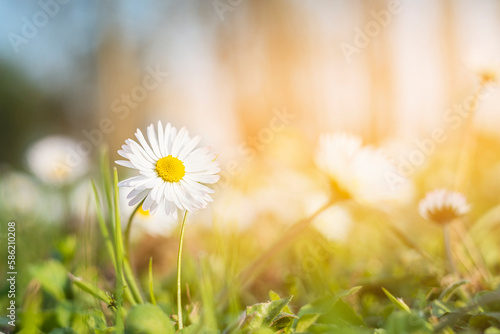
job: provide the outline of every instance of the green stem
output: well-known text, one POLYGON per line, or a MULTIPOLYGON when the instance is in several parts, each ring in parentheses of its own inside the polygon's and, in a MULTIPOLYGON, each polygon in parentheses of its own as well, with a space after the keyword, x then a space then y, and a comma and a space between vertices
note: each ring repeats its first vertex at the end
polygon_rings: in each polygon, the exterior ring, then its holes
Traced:
POLYGON ((180 331, 183 327, 182 309, 181 286, 181 267, 182 253, 183 241, 185 229, 185 225, 188 211, 186 209, 182 223, 179 244, 178 256, 177 265, 177 298, 178 320, 178 327, 180 331))

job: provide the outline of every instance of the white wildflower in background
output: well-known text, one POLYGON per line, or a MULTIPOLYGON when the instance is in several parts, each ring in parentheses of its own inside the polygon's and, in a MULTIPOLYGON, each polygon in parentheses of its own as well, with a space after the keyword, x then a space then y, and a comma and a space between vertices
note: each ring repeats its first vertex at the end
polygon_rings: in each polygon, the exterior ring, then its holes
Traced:
POLYGON ((77 149, 78 143, 70 138, 62 136, 48 136, 34 143, 27 151, 26 157, 29 168, 35 176, 45 183, 53 185, 60 185, 74 181, 86 173, 89 165, 88 157, 77 153, 77 149))
POLYGON ((382 151, 368 146, 362 146, 361 138, 348 134, 341 133, 323 135, 320 139, 319 148, 316 155, 316 165, 328 175, 336 196, 342 199, 353 199, 362 203, 373 204, 397 200, 407 197, 409 184, 398 173, 396 167, 382 151), (394 185, 388 177, 398 176, 398 186, 394 185))
MULTIPOLYGON (((134 223, 132 226, 131 239, 135 240, 146 234, 153 237, 169 237, 178 225, 177 219, 172 215, 168 215, 163 211, 158 211, 154 214, 144 210, 140 207, 134 217, 134 223)), ((127 189, 123 188, 119 188, 120 207, 123 217, 130 217, 134 209, 126 204, 128 203, 127 195, 127 189)), ((126 225, 128 220, 123 219, 122 224, 126 225)))
POLYGON ((425 197, 419 202, 419 212, 421 216, 427 220, 440 224, 446 224, 466 214, 470 210, 470 206, 467 201, 464 195, 458 192, 446 190, 447 189, 438 189, 427 193, 425 197))
POLYGON ((465 66, 470 70, 470 72, 478 76, 483 83, 494 83, 498 81, 498 77, 500 72, 500 58, 495 52, 491 52, 491 50, 487 50, 478 48, 472 48, 469 53, 464 59, 465 66))
POLYGON ((160 120, 156 132, 153 123, 148 127, 147 132, 148 142, 140 130, 136 132, 137 142, 128 138, 118 153, 127 160, 115 161, 120 165, 137 170, 141 174, 120 182, 119 186, 133 188, 128 196, 130 200, 129 205, 133 206, 144 199, 142 208, 153 213, 160 207, 164 210, 167 215, 176 214, 176 209, 185 210, 192 212, 207 206, 212 200, 209 194, 215 192, 205 185, 215 183, 220 179, 217 174, 220 170, 215 154, 210 152, 209 148, 196 148, 201 138, 198 136, 191 138, 185 128, 178 130, 169 123, 164 128, 160 120))
POLYGON ((16 171, 8 171, 0 175, 0 211, 4 213, 27 216, 32 217, 36 217, 36 221, 48 224, 54 224, 60 222, 63 218, 64 210, 63 199, 60 193, 46 187, 42 187, 39 182, 30 175, 16 171))
POLYGON ((3 207, 3 211, 21 213, 33 214, 39 211, 40 198, 44 198, 42 190, 32 177, 22 172, 10 171, 9 172, 3 173, 0 178, 0 202, 3 207))
POLYGON ((327 209, 314 219, 313 223, 314 227, 330 241, 344 242, 347 238, 350 231, 352 227, 352 218, 349 212, 343 207, 339 205, 334 205, 327 209))

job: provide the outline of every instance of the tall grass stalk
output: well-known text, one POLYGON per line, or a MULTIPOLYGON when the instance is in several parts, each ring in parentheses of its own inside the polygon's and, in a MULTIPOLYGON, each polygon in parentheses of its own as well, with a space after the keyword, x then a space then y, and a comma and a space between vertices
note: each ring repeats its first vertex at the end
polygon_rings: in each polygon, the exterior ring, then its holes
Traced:
POLYGON ((123 333, 124 329, 124 325, 122 312, 123 304, 123 293, 125 289, 124 281, 123 260, 124 256, 123 251, 123 245, 119 207, 118 175, 116 167, 113 170, 114 209, 114 218, 115 226, 114 230, 115 234, 116 267, 117 271, 116 276, 117 307, 116 320, 115 324, 117 333, 123 333))

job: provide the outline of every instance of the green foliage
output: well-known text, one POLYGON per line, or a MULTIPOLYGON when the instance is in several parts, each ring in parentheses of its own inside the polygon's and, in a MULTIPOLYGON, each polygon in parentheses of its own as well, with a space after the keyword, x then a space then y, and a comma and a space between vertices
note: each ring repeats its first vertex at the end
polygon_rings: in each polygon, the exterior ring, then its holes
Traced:
POLYGON ((145 304, 137 305, 133 307, 126 318, 125 329, 125 334, 173 334, 175 330, 167 315, 159 306, 147 303, 145 304))
MULTIPOLYGON (((496 247, 498 208, 494 207, 486 212, 470 230, 473 237, 487 244, 482 250, 488 270, 479 271, 473 263, 457 264, 459 275, 447 275, 438 255, 432 262, 372 223, 375 219, 369 210, 357 208, 351 242, 347 245, 328 241, 313 229, 305 230, 298 241, 290 245, 286 252, 277 253, 261 270, 250 273, 254 281, 244 285, 237 276, 261 249, 260 241, 250 232, 239 235, 228 235, 214 229, 197 226, 189 231, 188 245, 183 268, 183 308, 186 326, 178 333, 306 333, 373 334, 420 333, 500 334, 500 279, 496 274, 500 265, 500 251, 496 247)), ((157 255, 161 251, 168 255, 169 249, 156 250, 155 240, 131 247, 129 253, 125 251, 120 222, 129 220, 128 216, 121 217, 116 187, 117 174, 110 174, 108 162, 102 162, 102 180, 93 184, 96 210, 93 225, 51 243, 51 258, 46 252, 19 277, 29 282, 18 296, 19 333, 174 333, 176 327, 175 282, 174 261, 157 255), (141 255, 142 247, 147 248, 149 242, 153 251, 141 255), (82 243, 85 238, 93 241, 91 245, 82 243)), ((411 230, 404 232, 430 253, 440 254, 439 232, 429 225, 421 236, 411 230)), ((22 232, 22 242, 37 241, 38 235, 34 226, 22 232)), ((161 241, 161 245, 176 248, 176 242, 174 237, 161 241)), ((0 331, 7 328, 7 318, 0 318, 0 331)), ((8 289, 0 290, 1 302, 5 301, 8 289)))

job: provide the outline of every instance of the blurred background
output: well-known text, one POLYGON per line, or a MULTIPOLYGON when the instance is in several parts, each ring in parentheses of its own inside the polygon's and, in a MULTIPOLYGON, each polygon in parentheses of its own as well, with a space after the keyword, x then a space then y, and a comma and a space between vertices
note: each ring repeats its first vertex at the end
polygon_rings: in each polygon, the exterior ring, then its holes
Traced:
MULTIPOLYGON (((269 124, 274 109, 286 108, 295 116, 290 125, 314 141, 318 132, 340 129, 358 132, 370 142, 378 142, 397 137, 411 144, 413 139, 426 136, 430 128, 443 122, 442 115, 474 90, 475 67, 496 64, 500 55, 498 18, 499 4, 495 1, 335 1, 221 1, 153 1, 143 5, 133 1, 39 2, 7 2, 2 5, 0 53, 1 68, 1 163, 22 169, 24 153, 30 143, 47 134, 67 134, 78 140, 88 140, 83 132, 99 129, 100 121, 110 119, 114 128, 103 136, 113 152, 138 127, 142 128, 159 118, 203 135, 221 154, 222 160, 239 156, 234 147, 269 124), (141 86, 151 70, 159 72, 158 85, 153 81, 145 93, 135 86, 141 86), (394 14, 388 11, 392 3, 397 4, 394 14)), ((496 92, 483 103, 480 118, 484 127, 494 132, 500 116, 494 107, 500 95, 496 92)))
MULTIPOLYGON (((86 231, 80 256, 90 263, 100 256, 92 248, 97 239, 88 230, 94 230, 93 204, 88 177, 97 175, 99 148, 107 144, 112 161, 125 139, 132 138, 135 130, 161 120, 203 136, 203 143, 218 152, 222 170, 214 205, 194 216, 202 232, 187 235, 188 254, 221 254, 209 266, 234 276, 285 228, 322 205, 327 198, 312 161, 320 133, 342 131, 358 134, 366 144, 384 148, 402 169, 438 128, 447 139, 435 143, 422 161, 414 162, 405 177, 412 177, 415 190, 405 197, 406 210, 392 218, 405 229, 416 231, 424 222, 418 216, 414 204, 424 192, 435 187, 452 185, 458 153, 464 134, 463 117, 480 82, 478 73, 493 73, 500 64, 500 3, 494 0, 468 1, 464 0, 422 1, 281 0, 267 1, 236 0, 184 1, 95 1, 43 0, 36 2, 3 1, 0 8, 0 184, 2 226, 9 218, 20 222, 20 236, 36 231, 38 238, 18 237, 26 266, 51 256, 62 257, 79 229, 86 231), (206 238, 205 230, 222 232, 206 238)), ((318 225, 325 235, 328 266, 321 260, 322 271, 311 286, 349 286, 353 280, 385 271, 381 255, 396 256, 395 252, 376 251, 382 247, 403 247, 395 238, 383 246, 372 233, 383 233, 374 222, 371 229, 355 227, 351 221, 376 219, 362 209, 336 208, 318 225), (336 283, 324 281, 335 270, 347 271, 336 283), (345 269, 353 254, 364 260, 361 264, 345 269), (343 259, 330 260, 335 252, 343 259)), ((477 218, 499 201, 493 191, 500 188, 499 128, 500 122, 500 91, 492 86, 482 91, 474 123, 480 142, 473 188, 465 193, 482 201, 474 205, 472 216, 477 218)), ((158 271, 166 276, 173 273, 176 234, 171 223, 168 230, 149 229, 137 252, 136 267, 144 272, 150 255, 156 254, 158 271)), ((290 276, 302 278, 312 273, 305 265, 289 265, 301 251, 289 252, 281 270, 264 273, 252 290, 258 297, 265 296, 270 286, 299 295, 302 288, 290 276)), ((428 250, 439 249, 440 240, 414 235, 428 250)), ((402 256, 400 273, 415 254, 409 253, 402 256)), ((485 260, 498 268, 496 252, 485 260)), ((119 168, 121 179, 130 171, 119 168)))

